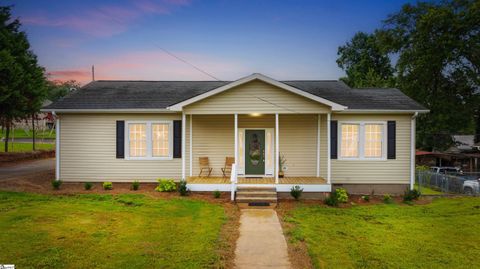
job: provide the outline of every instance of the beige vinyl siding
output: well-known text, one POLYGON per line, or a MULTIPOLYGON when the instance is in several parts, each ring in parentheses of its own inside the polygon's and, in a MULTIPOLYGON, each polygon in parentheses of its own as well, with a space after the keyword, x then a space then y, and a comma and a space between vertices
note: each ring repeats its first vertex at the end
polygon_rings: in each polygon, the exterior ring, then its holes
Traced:
POLYGON ((234 115, 193 115, 193 123, 193 175, 196 176, 199 174, 199 157, 208 157, 209 159, 211 168, 213 169, 211 176, 221 176, 222 174, 220 169, 224 167, 225 158, 234 156, 234 115))
POLYGON ((285 176, 316 176, 317 158, 317 125, 318 119, 317 115, 279 115, 279 126, 280 154, 285 156, 286 160, 287 171, 285 171, 285 176))
MULTIPOLYGON (((280 152, 286 156, 288 169, 285 174, 288 176, 316 176, 316 148, 317 116, 311 114, 307 115, 279 115, 280 147, 280 152)), ((199 157, 209 157, 211 167, 213 167, 212 176, 222 176, 221 169, 224 165, 225 157, 234 156, 234 115, 193 115, 193 175, 196 176, 199 172, 199 157)), ((275 128, 275 115, 263 115, 259 117, 254 117, 247 115, 238 115, 238 128, 275 128)))
POLYGON ((60 138, 60 178, 65 181, 130 181, 134 180, 153 181, 158 177, 179 179, 181 176, 181 158, 175 158, 172 160, 128 160, 116 158, 116 120, 132 121, 181 120, 181 114, 60 114, 61 127, 60 138))
POLYGON ((233 88, 226 91, 189 105, 184 108, 184 112, 188 114, 232 114, 237 113, 241 114, 258 113, 263 113, 267 114, 276 113, 324 113, 330 111, 330 107, 327 106, 299 95, 258 80, 256 80, 233 88))
POLYGON ((332 178, 332 183, 346 183, 393 184, 408 184, 410 179, 410 139, 411 115, 373 115, 365 114, 361 115, 351 114, 332 114, 332 120, 345 121, 396 121, 396 159, 386 160, 331 160, 332 178))

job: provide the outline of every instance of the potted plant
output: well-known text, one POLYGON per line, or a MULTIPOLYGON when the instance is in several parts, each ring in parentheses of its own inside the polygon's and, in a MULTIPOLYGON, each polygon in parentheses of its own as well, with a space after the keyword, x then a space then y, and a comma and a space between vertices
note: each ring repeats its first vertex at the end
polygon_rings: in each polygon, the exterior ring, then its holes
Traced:
POLYGON ((284 176, 284 170, 285 170, 284 166, 287 160, 286 159, 284 155, 281 155, 279 158, 279 170, 278 174, 279 178, 283 178, 284 176))

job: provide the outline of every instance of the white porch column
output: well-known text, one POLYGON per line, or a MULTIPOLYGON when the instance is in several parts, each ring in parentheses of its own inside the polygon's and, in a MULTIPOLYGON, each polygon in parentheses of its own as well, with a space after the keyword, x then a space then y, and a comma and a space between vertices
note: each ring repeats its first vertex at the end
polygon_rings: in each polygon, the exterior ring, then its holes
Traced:
POLYGON ((234 116, 234 140, 235 138, 234 145, 234 153, 235 163, 238 164, 238 114, 235 113, 234 116))
POLYGON ((330 184, 331 184, 331 113, 328 113, 327 116, 327 152, 328 150, 327 157, 327 183, 330 184))
POLYGON ((317 159, 316 176, 319 177, 320 177, 320 129, 321 121, 320 114, 318 114, 317 117, 318 117, 317 126, 317 159))
POLYGON ((182 140, 181 144, 182 150, 182 180, 185 180, 186 178, 186 159, 185 152, 186 132, 186 116, 184 112, 182 112, 182 140))
POLYGON ((55 127, 56 139, 56 146, 55 150, 56 164, 56 170, 55 168, 56 173, 55 178, 57 181, 60 180, 60 120, 59 116, 54 113, 56 112, 52 113, 55 115, 56 119, 55 127))
POLYGON ((189 176, 193 176, 193 127, 192 129, 193 121, 193 114, 190 114, 189 133, 189 170, 189 176))
POLYGON ((279 172, 280 167, 279 166, 279 116, 277 112, 275 115, 275 160, 276 164, 274 165, 275 169, 275 184, 278 184, 279 182, 278 174, 279 172))

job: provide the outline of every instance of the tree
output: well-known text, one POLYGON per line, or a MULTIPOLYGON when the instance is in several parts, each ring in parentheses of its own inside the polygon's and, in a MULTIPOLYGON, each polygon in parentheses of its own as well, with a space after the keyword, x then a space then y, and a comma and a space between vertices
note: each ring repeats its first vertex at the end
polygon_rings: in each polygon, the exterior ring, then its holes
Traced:
POLYGON ((409 96, 429 109, 431 113, 419 115, 417 126, 417 146, 429 150, 443 150, 452 144, 451 134, 472 133, 480 129, 480 2, 473 0, 451 0, 439 2, 419 2, 415 4, 405 4, 400 11, 388 17, 384 22, 382 29, 378 29, 372 34, 358 33, 346 45, 339 48, 337 64, 347 72, 345 80, 351 87, 385 87, 393 84, 409 96), (393 69, 389 66, 392 58, 398 58, 393 69))
POLYGON ((355 88, 372 87, 392 87, 394 84, 393 69, 387 53, 383 51, 382 47, 375 34, 367 34, 363 32, 357 32, 351 40, 344 45, 339 47, 337 54, 338 55, 337 64, 346 72, 347 76, 341 79, 348 85, 355 88))
POLYGON ((14 120, 26 118, 38 111, 46 95, 45 79, 43 68, 39 66, 35 54, 30 50, 30 46, 25 32, 19 30, 21 25, 18 19, 11 19, 11 7, 5 6, 0 6, 0 122, 5 128, 6 133, 5 146, 5 152, 8 152, 8 148, 9 136, 14 120))
POLYGON ((472 0, 455 0, 436 3, 428 3, 420 2, 415 5, 407 4, 402 7, 401 11, 388 17, 384 24, 384 28, 377 33, 384 47, 391 53, 395 53, 399 55, 398 61, 396 65, 397 81, 399 88, 408 95, 430 109, 430 113, 420 116, 418 120, 417 142, 420 147, 431 149, 445 149, 452 141, 438 141, 447 134, 464 133, 473 133, 475 124, 474 119, 474 112, 478 107, 480 101, 479 96, 480 46, 479 38, 480 30, 480 2, 472 0))
POLYGON ((74 80, 62 81, 56 80, 52 80, 54 81, 48 81, 48 99, 53 102, 63 97, 72 91, 72 89, 76 89, 80 88, 80 83, 74 80))

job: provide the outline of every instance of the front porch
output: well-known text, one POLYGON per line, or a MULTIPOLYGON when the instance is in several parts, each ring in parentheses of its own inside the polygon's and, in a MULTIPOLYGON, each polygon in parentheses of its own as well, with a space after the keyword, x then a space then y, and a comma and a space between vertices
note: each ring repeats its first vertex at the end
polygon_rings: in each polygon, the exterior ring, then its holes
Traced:
MULTIPOLYGON (((327 180, 321 177, 308 177, 300 176, 298 177, 289 177, 279 178, 276 185, 274 177, 261 177, 257 178, 247 177, 238 177, 235 185, 243 187, 274 187, 277 192, 289 192, 293 186, 299 186, 306 192, 331 192, 331 184, 328 184, 327 180)), ((187 177, 188 188, 193 191, 213 191, 217 190, 222 191, 232 191, 232 185, 231 178, 214 176, 210 177, 203 177, 193 176, 191 177, 187 177)))

